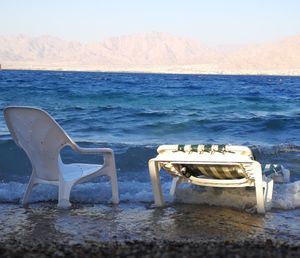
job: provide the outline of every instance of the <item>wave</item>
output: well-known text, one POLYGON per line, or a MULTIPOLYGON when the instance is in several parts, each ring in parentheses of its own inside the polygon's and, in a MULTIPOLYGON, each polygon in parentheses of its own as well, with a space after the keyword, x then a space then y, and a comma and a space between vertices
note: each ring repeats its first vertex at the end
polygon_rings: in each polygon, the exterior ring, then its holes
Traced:
MULTIPOLYGON (((147 164, 148 160, 157 154, 156 149, 158 145, 143 145, 85 142, 79 142, 79 145, 86 147, 93 146, 114 148, 116 159, 117 169, 120 191, 120 197, 122 202, 138 202, 153 203, 153 198, 152 191, 147 164)), ((299 165, 300 155, 300 146, 295 144, 280 144, 267 146, 256 145, 250 146, 258 160, 263 163, 279 163, 284 165, 291 170, 291 183, 285 184, 275 184, 272 208, 280 209, 291 209, 300 208, 300 169, 299 165)), ((19 203, 24 193, 31 170, 31 166, 24 152, 19 149, 12 140, 4 140, 0 140, 0 203, 19 203)), ((255 194, 253 190, 243 189, 217 189, 183 185, 178 189, 175 201, 180 202, 196 204, 204 204, 231 207, 243 210, 251 209, 255 204, 255 194)), ((105 178, 75 186, 71 194, 71 201, 76 203, 106 203, 110 198, 110 183, 105 178)), ((40 185, 35 188, 31 198, 31 202, 50 201, 57 201, 57 187, 46 185, 40 185)), ((84 160, 77 156, 68 147, 62 151, 63 160, 66 162, 90 162, 94 163, 99 162, 98 157, 92 156, 84 160)), ((171 199, 168 194, 171 179, 166 173, 162 173, 162 183, 163 191, 167 201, 171 203, 171 199)))
MULTIPOLYGON (((246 209, 252 209, 256 204, 255 190, 246 188, 232 189, 208 188, 205 190, 194 189, 198 187, 187 187, 189 188, 180 189, 176 199, 179 202, 195 204, 205 204, 218 206, 231 207, 245 210, 246 209)), ((273 194, 272 205, 268 208, 288 210, 293 209, 300 208, 300 181, 290 183, 282 184, 274 184, 273 194)))
MULTIPOLYGON (((136 145, 132 144, 118 143, 119 144, 111 143, 79 142, 78 145, 85 147, 108 147, 113 149, 115 153, 116 162, 118 170, 121 174, 130 176, 133 173, 138 172, 138 178, 144 178, 144 175, 147 171, 147 161, 157 155, 156 149, 159 146, 155 144, 136 145)), ((27 179, 31 171, 31 165, 25 153, 20 149, 16 145, 12 140, 4 140, 0 140, 0 182, 19 181, 21 182, 27 179)), ((300 169, 299 165, 300 155, 300 146, 291 144, 280 144, 267 146, 255 145, 250 146, 256 158, 262 163, 279 163, 284 165, 291 170, 295 180, 300 179, 300 169)), ((98 156, 90 155, 80 156, 67 147, 61 151, 63 161, 67 163, 78 162, 98 163, 99 161, 98 156)), ((190 142, 196 144, 201 142, 190 142)), ((168 142, 163 142, 160 144, 165 144, 168 142)), ((179 145, 181 142, 177 142, 179 145)))
MULTIPOLYGON (((165 200, 169 205, 173 202, 177 203, 204 204, 235 208, 241 210, 254 210, 256 202, 255 193, 253 189, 242 188, 236 189, 224 189, 208 187, 207 188, 195 186, 185 185, 177 190, 175 199, 173 201, 168 192, 171 186, 170 182, 164 182, 162 185, 165 200)), ((109 182, 101 182, 99 183, 87 183, 76 185, 71 192, 71 202, 75 203, 90 204, 107 203, 110 201, 111 191, 109 182)), ((275 184, 274 189, 272 207, 267 208, 288 210, 293 209, 300 208, 300 181, 284 184, 275 184)), ((120 195, 120 202, 143 203, 153 203, 153 196, 150 182, 141 182, 134 180, 129 181, 119 181, 120 195)), ((8 183, 0 183, 0 203, 20 203, 25 190, 26 184, 14 182, 8 183)), ((57 201, 58 190, 57 187, 48 185, 40 185, 35 187, 30 197, 30 203, 52 201, 57 201)))
MULTIPOLYGON (((77 185, 72 189, 71 196, 71 202, 87 203, 106 203, 110 201, 111 195, 111 188, 109 182, 102 182, 98 183, 86 183, 77 185)), ((119 182, 120 193, 120 197, 123 202, 131 201, 132 202, 148 202, 152 201, 152 197, 151 186, 149 183, 137 182, 133 180, 132 182, 119 182)), ((25 191, 26 185, 22 183, 16 182, 10 182, 8 183, 0 183, 0 203, 19 203, 21 200, 25 191)), ((54 186, 48 185, 39 185, 34 188, 32 193, 30 197, 30 202, 51 201, 57 201, 58 192, 58 188, 54 186)))

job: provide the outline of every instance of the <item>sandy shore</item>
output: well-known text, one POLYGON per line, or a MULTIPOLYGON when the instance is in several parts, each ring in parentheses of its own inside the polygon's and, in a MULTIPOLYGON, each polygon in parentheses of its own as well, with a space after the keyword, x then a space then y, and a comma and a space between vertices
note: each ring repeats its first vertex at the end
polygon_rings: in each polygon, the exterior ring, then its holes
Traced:
POLYGON ((57 210, 55 203, 39 203, 31 205, 27 210, 13 204, 0 205, 0 257, 300 257, 300 235, 299 210, 286 212, 282 211, 273 211, 264 216, 252 214, 230 209, 215 207, 176 204, 160 209, 155 208, 148 204, 121 204, 117 206, 105 205, 75 205, 69 210, 57 210))

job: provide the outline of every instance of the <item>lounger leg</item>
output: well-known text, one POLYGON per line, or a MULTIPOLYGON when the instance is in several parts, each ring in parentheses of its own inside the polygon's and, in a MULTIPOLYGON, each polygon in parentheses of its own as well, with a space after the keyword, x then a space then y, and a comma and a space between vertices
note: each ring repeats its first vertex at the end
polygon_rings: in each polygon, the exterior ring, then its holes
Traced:
POLYGON ((273 186, 273 182, 274 183, 273 179, 267 178, 265 178, 265 194, 264 192, 265 203, 268 204, 268 207, 271 208, 272 204, 273 186))
POLYGON ((255 184, 256 191, 257 207, 257 212, 260 213, 265 213, 264 196, 263 190, 262 173, 261 165, 257 162, 255 164, 254 162, 255 184))
POLYGON ((149 171, 152 184, 152 186, 154 197, 155 205, 158 206, 163 206, 164 204, 164 203, 161 186, 160 181, 159 173, 159 169, 158 162, 157 162, 154 160, 149 160, 149 164, 148 162, 149 167, 149 171))
POLYGON ((28 184, 29 185, 27 185, 25 193, 22 201, 22 206, 27 208, 28 204, 29 197, 33 187, 36 185, 35 178, 33 174, 32 173, 28 184))
POLYGON ((268 189, 267 200, 268 202, 272 202, 273 190, 274 185, 274 181, 272 178, 268 183, 268 189))
POLYGON ((70 201, 69 201, 71 189, 73 185, 73 183, 67 182, 69 183, 62 182, 60 179, 59 185, 59 189, 58 204, 58 208, 62 208, 65 209, 70 207, 71 205, 70 201))
POLYGON ((174 177, 172 181, 172 183, 170 191, 170 195, 173 197, 174 197, 176 190, 177 186, 180 184, 181 180, 181 178, 179 177, 174 177))

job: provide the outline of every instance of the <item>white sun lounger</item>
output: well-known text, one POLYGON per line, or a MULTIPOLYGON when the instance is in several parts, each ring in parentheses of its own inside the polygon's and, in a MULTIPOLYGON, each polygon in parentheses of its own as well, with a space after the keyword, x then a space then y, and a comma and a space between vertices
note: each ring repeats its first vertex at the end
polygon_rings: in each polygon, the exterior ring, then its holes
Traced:
POLYGON ((22 202, 24 206, 28 203, 29 196, 34 186, 38 184, 51 184, 59 186, 58 202, 58 206, 62 208, 66 208, 70 206, 69 198, 71 190, 74 185, 91 179, 98 176, 109 176, 112 188, 112 202, 116 205, 119 201, 119 197, 117 177, 115 165, 114 154, 112 150, 108 148, 83 148, 78 146, 48 113, 40 109, 31 107, 8 107, 4 109, 4 116, 9 130, 16 144, 24 150, 31 162, 32 166, 32 173, 22 202), (104 159, 104 164, 80 164, 82 163, 66 164, 61 161, 60 150, 66 146, 70 146, 76 152, 83 154, 92 154, 103 155, 104 159))
POLYGON ((220 145, 163 145, 158 147, 158 156, 149 161, 149 170, 152 184, 155 203, 156 206, 164 206, 164 201, 160 181, 159 173, 161 168, 173 176, 172 186, 170 191, 171 195, 174 195, 178 184, 183 183, 188 183, 202 186, 221 187, 255 187, 256 194, 257 208, 257 213, 265 213, 265 207, 267 203, 271 203, 272 199, 273 185, 273 179, 263 175, 262 171, 262 167, 260 163, 254 160, 251 150, 247 147, 242 146, 220 145))

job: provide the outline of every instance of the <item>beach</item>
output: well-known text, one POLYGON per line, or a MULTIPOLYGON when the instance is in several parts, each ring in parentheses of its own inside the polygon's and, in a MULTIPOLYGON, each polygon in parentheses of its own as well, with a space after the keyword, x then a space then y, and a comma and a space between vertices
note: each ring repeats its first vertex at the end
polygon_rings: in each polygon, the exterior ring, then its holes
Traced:
MULTIPOLYGON (((77 185, 72 189, 70 200, 73 206, 68 210, 57 209, 58 188, 54 186, 40 185, 35 187, 29 199, 29 208, 23 209, 19 204, 24 194, 31 172, 31 164, 25 154, 13 141, 1 114, 0 119, 0 257, 7 257, 300 257, 300 141, 299 137, 300 121, 300 77, 280 76, 236 76, 214 75, 150 74, 46 71, 3 71, 0 76, 0 107, 18 105, 39 107, 48 112, 80 147, 107 147, 114 150, 120 194, 120 205, 110 205, 111 189, 109 179, 102 177, 77 185), (256 214, 255 192, 251 189, 218 189, 179 185, 174 201, 169 195, 171 176, 161 171, 162 190, 167 206, 157 209, 153 203, 153 197, 147 161, 157 155, 157 147, 162 144, 228 144, 249 146, 256 158, 261 164, 274 163, 283 165, 291 171, 291 182, 274 185, 272 204, 264 215, 256 214)), ((67 147, 60 152, 63 163, 103 163, 101 157, 90 155, 80 156, 67 147)))
POLYGON ((11 1, 1 1, 0 30, 0 258, 219 258, 300 258, 300 21, 299 17, 300 1, 147 1, 11 1))
POLYGON ((56 208, 56 203, 36 203, 25 209, 13 204, 2 205, 2 211, 0 217, 0 257, 7 257, 299 257, 300 251, 300 235, 299 210, 285 212, 284 216, 279 215, 280 211, 268 213, 264 216, 226 208, 198 205, 172 204, 160 209, 148 204, 136 204, 122 203, 118 205, 86 205, 74 204, 70 210, 60 210, 56 208))

